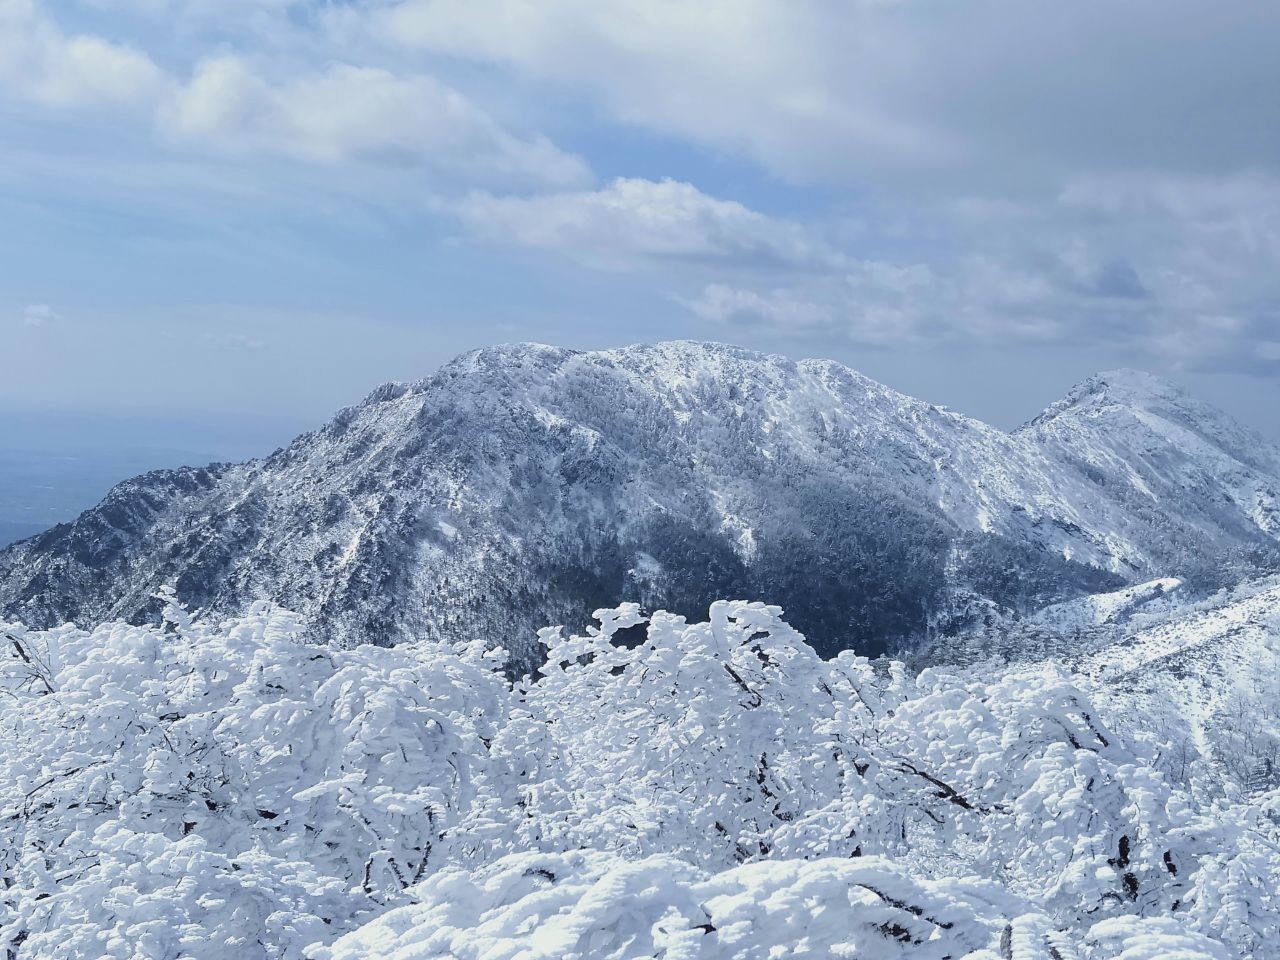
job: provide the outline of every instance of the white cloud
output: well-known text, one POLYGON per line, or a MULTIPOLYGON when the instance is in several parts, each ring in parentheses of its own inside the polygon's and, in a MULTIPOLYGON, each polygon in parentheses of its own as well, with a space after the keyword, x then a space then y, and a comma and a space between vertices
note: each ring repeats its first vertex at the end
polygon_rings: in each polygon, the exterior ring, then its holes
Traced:
POLYGON ((1280 58, 1274 54, 1280 9, 1276 4, 1143 0, 1096 9, 1086 5, 983 0, 962 4, 860 0, 651 0, 642 4, 620 0, 401 0, 339 15, 346 30, 358 19, 390 44, 493 64, 570 92, 618 121, 750 157, 785 177, 843 182, 911 177, 914 188, 988 184, 1090 171, 1137 167, 1218 170, 1280 165, 1280 132, 1275 99, 1263 92, 1280 87, 1280 58))
POLYGON ((895 346, 932 341, 951 334, 935 314, 942 284, 925 266, 867 262, 852 262, 846 272, 819 277, 797 286, 772 288, 765 292, 717 283, 707 284, 697 297, 682 301, 696 316, 708 321, 749 329, 758 328, 782 336, 816 336, 829 339, 843 339, 867 345, 895 346))
POLYGON ((965 341, 1054 342, 1069 333, 1069 326, 1057 318, 1064 308, 1064 295, 1046 277, 1019 271, 1013 265, 971 256, 951 265, 944 274, 926 264, 851 259, 844 270, 801 279, 793 286, 772 288, 766 292, 714 283, 706 286, 696 298, 681 301, 697 316, 709 321, 764 328, 777 335, 816 336, 878 346, 897 346, 965 341))
POLYGON ((648 261, 729 262, 740 265, 834 266, 841 258, 798 225, 763 215, 737 202, 710 197, 690 184, 667 179, 660 181, 618 178, 601 189, 521 197, 472 194, 456 207, 459 217, 473 235, 483 240, 558 252, 593 266, 625 269, 648 261))
MULTIPOLYGON (((897 156, 935 157, 952 151, 937 133, 914 124, 902 112, 884 109, 866 75, 857 83, 838 85, 838 65, 865 61, 877 50, 852 29, 868 4, 854 0, 836 5, 817 0, 709 0, 699 3, 665 0, 637 4, 616 0, 495 0, 481 5, 459 0, 404 0, 374 9, 371 30, 391 44, 502 65, 597 103, 615 120, 748 155, 787 176, 842 178, 872 150, 897 156)), ((350 13, 338 17, 349 30, 350 13)))
POLYGON ((1174 362, 1190 367, 1257 369, 1257 362, 1268 360, 1257 344, 1280 340, 1280 279, 1274 267, 1280 260, 1280 176, 1256 173, 1225 176, 1122 175, 1074 180, 1061 192, 1060 215, 1090 231, 1095 244, 1101 248, 1125 249, 1135 262, 1148 305, 1145 327, 1137 331, 1153 349, 1174 362))
POLYGON ((682 301, 694 314, 707 321, 723 324, 761 325, 778 330, 796 333, 805 331, 830 332, 835 322, 831 307, 806 298, 795 290, 777 289, 763 293, 718 283, 707 284, 696 298, 682 301))
POLYGON ((1135 178, 1118 181, 1078 181, 1045 201, 960 198, 939 207, 867 206, 841 246, 847 251, 893 249, 915 259, 861 258, 833 246, 826 238, 838 234, 763 215, 738 203, 712 198, 686 182, 619 179, 600 189, 524 197, 469 196, 456 211, 471 234, 484 240, 555 252, 592 267, 618 269, 660 265, 668 286, 696 285, 674 297, 702 321, 753 332, 850 340, 865 344, 900 345, 962 342, 1100 345, 1178 365, 1206 365, 1265 360, 1253 344, 1280 336, 1280 285, 1271 266, 1280 255, 1280 189, 1269 177, 1188 181, 1135 178))
POLYGON ((166 83, 164 72, 143 52, 93 36, 67 35, 52 21, 43 15, 30 0, 0 0, 0 82, 9 95, 52 106, 74 106, 100 104, 150 105, 163 94, 166 83))
POLYGON ((41 327, 60 319, 59 314, 47 304, 33 304, 28 306, 23 310, 22 322, 25 327, 41 327))
POLYGON ((226 54, 198 61, 188 81, 162 69, 144 52, 91 35, 68 35, 30 0, 0 0, 0 95, 60 109, 105 104, 132 105, 152 120, 159 137, 167 145, 240 155, 275 154, 318 163, 369 160, 412 167, 469 185, 536 186, 562 189, 590 182, 587 164, 538 135, 519 136, 506 129, 461 93, 431 76, 335 62, 316 70, 291 62, 268 75, 240 54, 226 54))
POLYGON ((905 0, 657 0, 643 5, 612 0, 393 0, 303 8, 292 0, 84 0, 71 11, 108 26, 111 38, 76 35, 28 0, 0 0, 0 98, 31 102, 58 155, 46 163, 35 146, 3 167, 12 183, 18 161, 76 184, 76 198, 107 188, 82 184, 83 154, 103 146, 101 172, 126 171, 131 211, 166 192, 183 217, 199 217, 229 193, 254 210, 309 214, 321 195, 329 212, 342 201, 352 224, 445 211, 479 242, 549 252, 595 268, 641 272, 618 286, 651 281, 705 321, 878 343, 935 343, 966 339, 1102 345, 1178 363, 1274 369, 1270 345, 1280 341, 1280 101, 1257 92, 1280 85, 1280 58, 1273 57, 1280 5, 1139 0, 1104 11, 1003 0, 941 5, 905 0), (741 170, 744 158, 787 180, 819 180, 855 188, 800 193, 770 182, 771 211, 798 197, 817 214, 769 215, 718 196, 714 183, 658 178, 695 168, 741 170), (658 174, 595 184, 584 161, 536 134, 536 110, 546 110, 588 150, 622 124, 659 134, 635 139, 638 169, 658 174), (108 127, 81 122, 85 106, 134 106, 136 128, 82 144, 108 127), (130 28, 165 45, 165 70, 125 38, 130 28), (728 160, 724 167, 691 161, 687 143, 728 160), (58 129, 55 108, 75 118, 58 129))
POLYGON ((204 61, 160 115, 160 131, 173 142, 202 145, 230 153, 275 153, 323 163, 368 158, 419 165, 470 181, 562 186, 582 183, 589 175, 583 162, 540 137, 524 139, 512 135, 458 92, 425 75, 397 76, 385 70, 340 64, 274 85, 255 72, 242 57, 226 56, 204 61))

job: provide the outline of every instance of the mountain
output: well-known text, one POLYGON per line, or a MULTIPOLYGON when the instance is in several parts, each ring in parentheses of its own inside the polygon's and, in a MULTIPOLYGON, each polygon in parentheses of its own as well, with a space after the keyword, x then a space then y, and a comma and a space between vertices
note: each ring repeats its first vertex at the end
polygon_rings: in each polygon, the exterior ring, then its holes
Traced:
POLYGON ((1241 578, 1217 551, 1203 552, 1204 542, 1233 542, 1237 552, 1273 552, 1280 527, 1280 451, 1215 408, 1194 399, 1179 388, 1145 373, 1123 370, 1096 376, 1081 384, 1018 432, 1056 459, 1065 461, 1107 489, 1127 514, 1158 527, 1173 512, 1179 534, 1174 556, 1163 558, 1186 572, 1196 568, 1205 578, 1219 574, 1219 586, 1228 586, 1241 578))
POLYGON ((463 355, 420 383, 387 385, 265 460, 152 472, 119 485, 82 517, 0 552, 0 609, 33 625, 154 616, 156 588, 169 582, 191 606, 230 613, 259 598, 279 601, 339 643, 394 643, 407 638, 500 639, 526 663, 533 661, 534 631, 548 622, 582 626, 592 609, 631 600, 693 616, 719 596, 752 597, 783 605, 793 623, 825 654, 850 644, 869 653, 966 622, 993 609, 1023 612, 1230 556, 1234 563, 1267 566, 1277 551, 1280 455, 1224 416, 1156 378, 1124 371, 1090 380, 1013 434, 901 394, 829 360, 795 361, 716 344, 679 342, 587 353, 530 344, 489 348, 463 355))

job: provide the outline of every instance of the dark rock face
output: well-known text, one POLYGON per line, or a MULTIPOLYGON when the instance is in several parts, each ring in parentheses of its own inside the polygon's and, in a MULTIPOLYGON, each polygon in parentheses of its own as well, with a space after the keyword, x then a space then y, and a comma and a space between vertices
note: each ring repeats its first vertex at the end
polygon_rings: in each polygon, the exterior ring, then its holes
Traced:
POLYGON ((317 630, 344 642, 394 643, 421 636, 498 641, 533 663, 536 629, 551 622, 583 626, 594 608, 629 600, 699 616, 718 597, 750 597, 783 605, 791 621, 826 653, 850 646, 865 653, 954 626, 993 604, 1020 611, 1169 569, 1191 550, 1199 556, 1254 550, 1264 563, 1276 548, 1280 457, 1233 424, 1160 382, 1122 373, 1085 386, 1013 435, 894 392, 833 362, 788 360, 712 344, 674 343, 589 354, 525 344, 468 353, 418 385, 388 385, 266 460, 151 473, 121 484, 81 518, 0 552, 0 609, 31 624, 153 616, 155 588, 171 582, 190 605, 227 613, 260 599, 299 610, 317 630), (1197 484, 1192 494, 1154 485, 1171 470, 1197 484))

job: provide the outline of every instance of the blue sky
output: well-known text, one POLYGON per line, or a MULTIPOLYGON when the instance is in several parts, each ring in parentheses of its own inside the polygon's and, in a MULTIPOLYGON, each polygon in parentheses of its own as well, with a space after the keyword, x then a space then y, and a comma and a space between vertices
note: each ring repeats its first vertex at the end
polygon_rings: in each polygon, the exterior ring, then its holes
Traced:
POLYGON ((137 461, 264 452, 385 380, 419 378, 462 349, 516 339, 589 347, 674 337, 724 340, 795 355, 835 357, 898 388, 1010 427, 1092 371, 1124 364, 1171 375, 1276 439, 1280 430, 1280 6, 1240 0, 1062 4, 1028 0, 650 0, 368 0, 0 0, 0 395, 8 449, 82 449, 88 434, 147 451, 137 461))

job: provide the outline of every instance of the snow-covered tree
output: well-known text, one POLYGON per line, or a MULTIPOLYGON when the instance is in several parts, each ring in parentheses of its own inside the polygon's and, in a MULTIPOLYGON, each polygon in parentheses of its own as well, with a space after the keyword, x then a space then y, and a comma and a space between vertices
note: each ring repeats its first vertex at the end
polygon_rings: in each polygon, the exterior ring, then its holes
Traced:
POLYGON ((920 671, 847 653, 825 662, 771 605, 717 602, 705 623, 627 605, 595 614, 599 626, 579 636, 544 629, 545 663, 537 675, 508 682, 502 652, 481 642, 457 648, 434 643, 348 649, 305 640, 296 616, 262 603, 226 623, 206 623, 164 595, 162 624, 34 631, 0 624, 0 944, 10 960, 117 957, 288 960, 562 958, 966 957, 970 960, 1240 958, 1265 955, 1280 935, 1280 803, 1274 793, 1190 794, 1162 773, 1160 737, 1124 699, 1059 666, 1024 664, 920 671))
POLYGON ((496 659, 477 647, 459 654, 441 647, 337 650, 302 642, 296 617, 263 604, 243 618, 220 626, 201 624, 171 602, 164 629, 111 624, 88 632, 68 627, 40 633, 4 626, 8 655, 0 688, 0 862, 5 886, 2 942, 17 956, 296 957, 306 943, 392 901, 428 873, 450 829, 472 805, 488 756, 484 746, 502 722, 506 695, 496 659))

